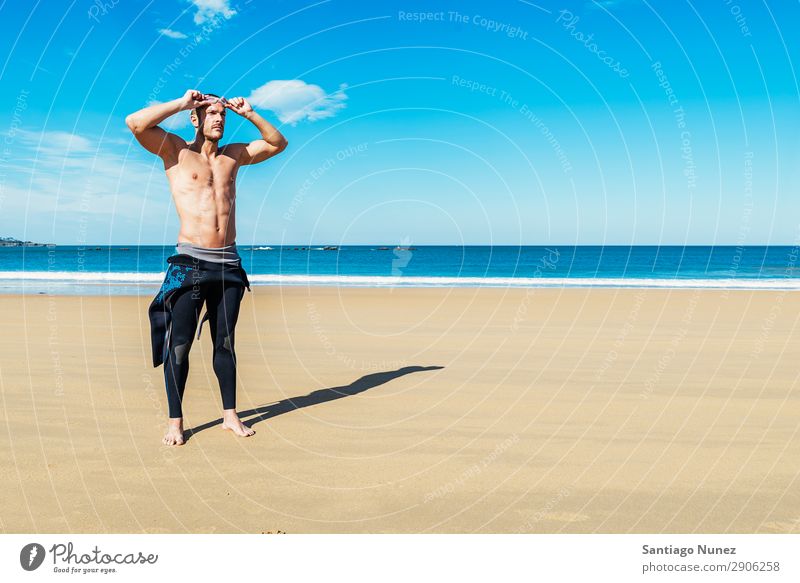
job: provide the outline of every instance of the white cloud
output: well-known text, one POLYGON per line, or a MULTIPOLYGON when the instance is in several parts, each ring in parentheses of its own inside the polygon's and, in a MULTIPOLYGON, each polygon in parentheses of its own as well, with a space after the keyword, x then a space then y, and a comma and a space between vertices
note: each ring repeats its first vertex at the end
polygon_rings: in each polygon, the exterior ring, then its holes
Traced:
MULTIPOLYGON (((122 141, 114 137, 104 137, 97 141, 75 134, 59 131, 32 132, 27 130, 18 134, 19 143, 11 160, 17 179, 25 176, 20 185, 30 186, 32 194, 37 192, 46 198, 58 193, 62 202, 76 200, 84 193, 103 198, 119 194, 128 188, 139 189, 142 183, 142 175, 152 171, 152 165, 143 163, 130 156, 139 146, 132 136, 125 144, 131 148, 121 152, 116 151, 122 141)), ((154 167, 163 169, 159 162, 154 167)))
POLYGON ((63 131, 20 131, 13 136, 14 146, 6 167, 7 172, 0 202, 4 224, 25 227, 18 237, 46 242, 54 240, 74 241, 84 232, 88 240, 107 240, 116 236, 112 230, 125 226, 123 238, 128 239, 141 227, 149 224, 143 217, 171 217, 169 187, 164 175, 164 165, 158 157, 145 153, 130 133, 123 146, 117 136, 87 137, 63 131))
POLYGON ((228 19, 235 15, 236 11, 231 8, 228 0, 190 0, 190 2, 196 6, 197 10, 194 17, 194 22, 199 25, 211 20, 212 21, 222 18, 228 19))
POLYGON ((164 28, 165 29, 159 29, 159 33, 167 37, 174 39, 184 39, 188 38, 186 34, 182 33, 182 32, 164 28))
POLYGON ((37 148, 39 152, 45 154, 58 153, 71 154, 69 153, 77 154, 89 152, 92 148, 92 143, 86 138, 76 134, 60 131, 54 131, 36 132, 25 130, 17 130, 13 137, 19 137, 22 144, 30 148, 37 148))
POLYGON ((91 141, 84 137, 73 133, 58 131, 52 131, 43 133, 43 142, 47 145, 55 147, 61 147, 66 148, 72 151, 82 152, 89 151, 92 146, 91 141))
POLYGON ((311 121, 332 117, 340 110, 344 108, 347 97, 344 91, 346 84, 341 84, 339 89, 335 93, 328 94, 318 85, 308 84, 300 80, 273 80, 252 91, 251 95, 247 99, 254 106, 273 111, 283 123, 295 124, 304 119, 311 121))

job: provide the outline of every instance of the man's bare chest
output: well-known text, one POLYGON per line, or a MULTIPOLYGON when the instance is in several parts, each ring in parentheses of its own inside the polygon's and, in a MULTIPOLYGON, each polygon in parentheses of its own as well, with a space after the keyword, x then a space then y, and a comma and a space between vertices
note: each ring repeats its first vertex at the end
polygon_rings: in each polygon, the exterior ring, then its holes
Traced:
POLYGON ((192 152, 188 152, 179 158, 178 164, 172 168, 173 180, 186 186, 196 185, 200 187, 207 186, 220 186, 231 187, 235 181, 237 168, 236 162, 227 156, 219 155, 210 160, 204 156, 192 152))

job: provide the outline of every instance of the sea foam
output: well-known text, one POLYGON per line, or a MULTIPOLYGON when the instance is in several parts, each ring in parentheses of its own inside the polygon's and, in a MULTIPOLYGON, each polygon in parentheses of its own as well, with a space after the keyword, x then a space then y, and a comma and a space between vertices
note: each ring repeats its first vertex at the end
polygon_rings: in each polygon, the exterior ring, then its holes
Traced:
MULTIPOLYGON (((530 277, 462 277, 410 276, 304 275, 247 274, 252 285, 292 285, 360 287, 480 287, 525 288, 655 288, 681 289, 688 288, 767 290, 791 290, 800 289, 800 278, 735 278, 721 279, 659 278, 600 278, 578 277, 556 278, 530 277)), ((165 277, 165 272, 104 272, 6 271, 0 273, 0 282, 6 284, 41 283, 45 282, 87 284, 138 284, 159 285, 165 277)))

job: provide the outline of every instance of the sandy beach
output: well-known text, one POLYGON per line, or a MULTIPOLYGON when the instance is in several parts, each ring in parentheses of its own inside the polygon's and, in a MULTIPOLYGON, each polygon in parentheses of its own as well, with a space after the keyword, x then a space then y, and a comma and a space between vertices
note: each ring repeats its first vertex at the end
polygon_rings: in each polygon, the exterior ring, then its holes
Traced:
POLYGON ((162 369, 152 367, 147 307, 152 297, 0 296, 4 317, 0 369, 4 429, 0 433, 0 531, 7 533, 249 533, 274 532, 457 533, 800 532, 800 399, 797 334, 800 293, 771 291, 592 289, 344 288, 256 287, 244 298, 235 340, 239 366, 238 409, 257 435, 242 439, 220 429, 221 402, 212 366, 208 326, 193 347, 184 405, 189 440, 180 448, 160 445, 167 416, 162 369))

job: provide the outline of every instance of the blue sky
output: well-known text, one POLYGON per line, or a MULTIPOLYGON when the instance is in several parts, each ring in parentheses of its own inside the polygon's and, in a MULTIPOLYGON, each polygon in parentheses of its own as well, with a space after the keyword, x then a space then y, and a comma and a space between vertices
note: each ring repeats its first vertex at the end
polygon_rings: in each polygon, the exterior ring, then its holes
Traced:
MULTIPOLYGON (((238 244, 794 244, 800 242, 800 107, 796 3, 688 2, 662 0, 443 2, 298 2, 229 0, 91 1, 0 4, 0 79, 6 104, 0 153, 0 236, 63 244, 175 244, 179 225, 160 160, 140 148, 124 125, 125 116, 155 100, 173 100, 189 89, 250 98, 257 110, 281 129, 291 143, 284 154, 240 172, 237 199, 238 244)), ((223 142, 256 139, 255 127, 231 113, 223 142)), ((164 124, 187 140, 193 136, 186 111, 164 124)))

